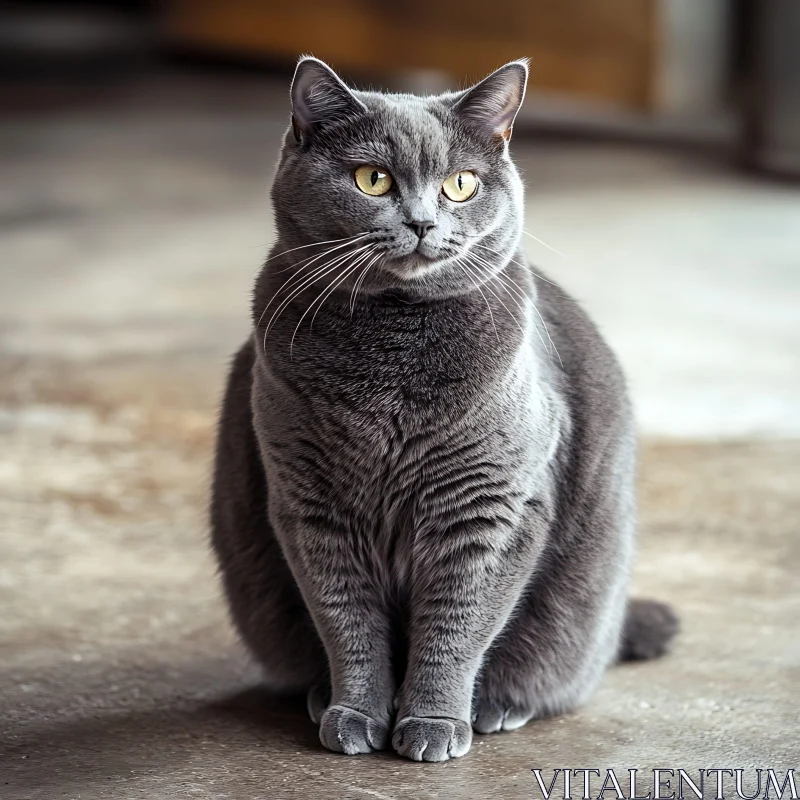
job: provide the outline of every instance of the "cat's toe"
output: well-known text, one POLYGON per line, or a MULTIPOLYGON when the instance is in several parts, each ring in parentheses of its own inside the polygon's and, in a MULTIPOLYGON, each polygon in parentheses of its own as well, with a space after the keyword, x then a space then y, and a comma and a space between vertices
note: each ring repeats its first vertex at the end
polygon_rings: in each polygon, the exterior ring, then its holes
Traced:
POLYGON ((320 683, 312 686, 309 690, 307 696, 307 709, 310 719, 316 724, 320 724, 323 716, 329 705, 331 696, 331 692, 329 684, 325 683, 320 683))
POLYGON ((385 749, 388 738, 388 726, 356 710, 340 705, 334 705, 327 708, 322 717, 320 725, 320 740, 325 747, 332 751, 352 755, 385 749))
POLYGON ((507 731, 517 730, 525 725, 532 719, 532 715, 529 712, 510 709, 503 720, 502 730, 507 731))
POLYGON ((405 717, 397 723, 394 729, 392 741, 394 748, 399 754, 416 761, 436 762, 465 755, 470 748, 472 737, 472 729, 468 723, 458 719, 418 717, 405 717))
POLYGON ((503 721, 505 717, 505 711, 498 707, 488 707, 482 709, 475 714, 473 720, 473 729, 480 734, 486 734, 498 732, 502 730, 503 721))
POLYGON ((525 725, 531 719, 532 714, 521 709, 513 708, 506 708, 490 705, 486 705, 479 708, 473 719, 473 729, 480 734, 485 734, 515 730, 525 725))

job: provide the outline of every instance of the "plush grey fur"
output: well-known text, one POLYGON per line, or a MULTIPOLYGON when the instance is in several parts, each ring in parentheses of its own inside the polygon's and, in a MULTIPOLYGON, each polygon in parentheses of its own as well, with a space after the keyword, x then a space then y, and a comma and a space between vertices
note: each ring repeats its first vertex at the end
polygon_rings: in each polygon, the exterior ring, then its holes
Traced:
POLYGON ((526 63, 512 62, 467 92, 426 98, 350 91, 321 61, 303 59, 292 87, 293 116, 272 190, 279 238, 255 285, 252 334, 235 358, 221 415, 212 507, 213 539, 235 623, 276 689, 309 691, 309 709, 327 749, 352 754, 390 747, 414 760, 437 761, 466 754, 473 734, 515 729, 533 718, 568 711, 585 700, 615 658, 660 655, 677 624, 671 612, 659 603, 626 602, 635 526, 633 421, 619 365, 587 316, 558 286, 533 274, 520 247, 524 188, 509 155, 510 130, 525 91, 526 63), (359 191, 352 173, 360 164, 378 164, 395 179, 390 192, 378 198, 359 191), (467 202, 454 203, 441 192, 445 177, 465 168, 479 175, 479 191, 467 202), (435 223, 422 240, 409 223, 435 223))

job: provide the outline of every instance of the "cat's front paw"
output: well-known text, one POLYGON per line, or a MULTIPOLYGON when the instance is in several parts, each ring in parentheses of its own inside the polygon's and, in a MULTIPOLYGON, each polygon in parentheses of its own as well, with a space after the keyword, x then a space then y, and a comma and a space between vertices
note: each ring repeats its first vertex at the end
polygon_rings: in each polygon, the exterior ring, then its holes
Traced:
POLYGON ((472 737, 472 727, 463 720, 441 717, 409 717, 402 718, 395 726, 392 739, 393 747, 399 754, 416 761, 438 762, 465 755, 470 749, 472 737))
POLYGON ((380 722, 356 710, 340 705, 332 705, 324 712, 320 725, 320 740, 325 747, 332 751, 352 755, 384 749, 387 745, 389 733, 388 725, 380 722))

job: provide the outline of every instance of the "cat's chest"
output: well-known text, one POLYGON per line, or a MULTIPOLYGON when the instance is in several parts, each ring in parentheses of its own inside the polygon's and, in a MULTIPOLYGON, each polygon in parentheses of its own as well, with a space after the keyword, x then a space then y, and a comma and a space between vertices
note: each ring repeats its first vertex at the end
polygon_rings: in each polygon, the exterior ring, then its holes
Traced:
POLYGON ((403 307, 356 309, 353 315, 322 314, 311 330, 301 325, 288 350, 281 350, 278 338, 259 362, 254 399, 261 408, 260 422, 273 457, 273 474, 297 504, 309 499, 322 507, 341 508, 353 530, 377 543, 395 541, 406 531, 421 526, 452 500, 437 486, 441 475, 452 475, 455 486, 459 480, 498 485, 524 470, 530 402, 534 396, 532 375, 525 366, 524 343, 517 328, 496 332, 469 301, 456 301, 420 309, 403 307))
POLYGON ((312 391, 264 372, 256 381, 254 397, 258 426, 274 476, 299 504, 309 499, 319 505, 341 509, 354 529, 374 539, 421 526, 455 500, 447 494, 463 481, 473 486, 511 486, 526 469, 534 439, 536 393, 528 382, 512 374, 481 390, 461 384, 469 379, 442 370, 409 377, 407 371, 384 368, 382 380, 364 382, 332 376, 328 385, 321 388, 317 377, 312 391))
POLYGON ((271 502, 279 503, 291 519, 330 514, 344 546, 386 585, 401 593, 413 564, 414 543, 420 531, 444 529, 451 509, 469 504, 497 503, 499 515, 523 503, 531 492, 533 467, 539 447, 535 429, 543 420, 534 372, 525 369, 524 360, 494 349, 484 350, 474 336, 457 340, 441 327, 425 331, 404 328, 390 336, 373 330, 374 343, 323 340, 316 357, 307 339, 305 354, 293 361, 257 360, 253 396, 256 426, 267 468, 271 502))
POLYGON ((363 305, 351 312, 345 307, 335 306, 315 320, 313 326, 301 320, 286 319, 285 330, 278 330, 268 358, 273 375, 290 380, 310 392, 309 398, 335 415, 339 409, 365 415, 378 424, 409 414, 423 422, 431 416, 461 414, 483 400, 508 376, 526 343, 519 327, 493 323, 490 307, 477 304, 472 296, 423 306, 399 303, 363 305))

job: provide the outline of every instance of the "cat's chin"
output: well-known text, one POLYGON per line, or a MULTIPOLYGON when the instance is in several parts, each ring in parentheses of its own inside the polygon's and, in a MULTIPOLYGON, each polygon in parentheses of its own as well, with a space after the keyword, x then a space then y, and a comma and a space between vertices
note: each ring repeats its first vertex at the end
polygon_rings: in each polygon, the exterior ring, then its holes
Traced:
POLYGON ((431 272, 443 263, 443 259, 426 255, 418 250, 415 251, 386 263, 383 268, 402 280, 413 280, 431 272))

